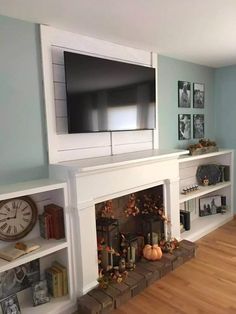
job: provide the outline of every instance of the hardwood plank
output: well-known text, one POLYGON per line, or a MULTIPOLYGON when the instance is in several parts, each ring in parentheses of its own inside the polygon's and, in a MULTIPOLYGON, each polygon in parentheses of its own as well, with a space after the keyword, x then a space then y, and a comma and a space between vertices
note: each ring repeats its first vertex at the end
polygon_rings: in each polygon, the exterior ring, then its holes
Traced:
POLYGON ((233 220, 210 234, 206 236, 197 242, 198 248, 196 257, 148 287, 141 293, 133 298, 113 312, 115 314, 173 314, 197 314, 201 313, 206 314, 231 314, 236 313, 235 295, 236 287, 236 220, 233 220))

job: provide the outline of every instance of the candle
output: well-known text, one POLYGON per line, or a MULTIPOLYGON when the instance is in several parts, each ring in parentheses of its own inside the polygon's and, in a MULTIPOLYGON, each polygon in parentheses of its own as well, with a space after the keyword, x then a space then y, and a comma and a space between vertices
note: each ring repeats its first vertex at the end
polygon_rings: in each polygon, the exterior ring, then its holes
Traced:
POLYGON ((110 265, 112 269, 113 267, 113 253, 111 251, 110 256, 110 265))
POLYGON ((127 254, 127 261, 130 261, 131 257, 131 249, 132 248, 128 247, 127 254))
POLYGON ((108 254, 109 254, 106 250, 102 250, 101 253, 101 264, 102 268, 106 270, 108 265, 108 258, 109 258, 108 254))
POLYGON ((131 246, 131 258, 130 258, 134 263, 135 261, 135 256, 136 250, 134 246, 131 246))

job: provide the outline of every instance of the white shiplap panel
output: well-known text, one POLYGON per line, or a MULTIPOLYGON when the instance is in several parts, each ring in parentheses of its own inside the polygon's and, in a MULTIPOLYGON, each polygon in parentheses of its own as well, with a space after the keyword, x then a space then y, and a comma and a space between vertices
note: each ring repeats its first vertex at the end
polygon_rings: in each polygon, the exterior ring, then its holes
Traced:
POLYGON ((63 47, 68 50, 76 50, 82 53, 87 53, 99 55, 108 58, 112 58, 134 63, 138 63, 144 65, 151 66, 152 62, 150 52, 121 45, 102 40, 97 39, 90 37, 85 36, 70 32, 64 31, 59 30, 48 26, 43 26, 44 30, 50 38, 53 38, 53 46, 63 47))
POLYGON ((140 150, 152 149, 152 131, 150 130, 143 130, 141 131, 117 132, 112 132, 112 150, 113 154, 125 153, 132 152, 140 150))
POLYGON ((58 135, 58 145, 59 147, 63 147, 63 150, 71 150, 87 148, 94 148, 99 147, 97 148, 108 146, 110 147, 110 134, 106 132, 102 133, 98 132, 100 133, 94 133, 74 134, 64 134, 58 135))
POLYGON ((54 82, 60 82, 65 83, 65 74, 64 67, 63 65, 53 64, 53 76, 54 82))
POLYGON ((81 149, 58 151, 58 156, 59 160, 64 161, 74 160, 79 159, 90 158, 95 157, 106 156, 111 155, 111 150, 110 146, 105 146, 107 147, 98 147, 81 149))
POLYGON ((66 100, 55 100, 55 107, 56 117, 65 117, 63 118, 67 117, 67 107, 66 100))
POLYGON ((122 144, 127 144, 144 142, 148 142, 152 141, 152 130, 142 130, 138 131, 133 131, 123 132, 125 131, 117 132, 112 132, 112 142, 114 146, 122 144))
POLYGON ((133 143, 118 145, 112 147, 112 150, 113 154, 117 154, 133 152, 138 151, 147 150, 152 149, 152 140, 151 142, 133 143))
POLYGON ((112 142, 109 132, 104 136, 100 137, 99 133, 95 133, 93 138, 90 134, 79 134, 73 135, 68 133, 66 97, 64 62, 64 51, 68 51, 98 56, 108 59, 118 60, 131 63, 140 64, 144 66, 152 66, 153 62, 150 52, 123 46, 100 40, 76 34, 63 31, 46 26, 41 26, 41 33, 44 80, 50 88, 45 86, 45 93, 46 107, 51 107, 47 111, 48 137, 49 155, 50 162, 59 162, 65 160, 69 160, 108 155, 112 153, 118 153, 129 152, 148 149, 152 149, 154 144, 153 135, 152 131, 119 132, 119 135, 113 133, 112 142))
POLYGON ((52 60, 53 64, 64 65, 64 48, 53 46, 51 47, 52 51, 52 60))
POLYGON ((66 92, 65 83, 58 82, 54 82, 54 96, 56 100, 66 100, 66 92))
MULTIPOLYGON (((68 124, 67 117, 56 117, 56 130, 58 135, 61 134, 67 134, 68 132, 68 124)), ((60 146, 57 148, 60 149, 60 146)))

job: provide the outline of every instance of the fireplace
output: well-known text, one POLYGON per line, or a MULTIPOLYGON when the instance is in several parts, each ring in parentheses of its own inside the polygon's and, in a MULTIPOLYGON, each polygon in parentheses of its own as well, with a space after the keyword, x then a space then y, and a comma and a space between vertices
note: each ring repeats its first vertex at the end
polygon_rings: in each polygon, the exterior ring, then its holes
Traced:
MULTIPOLYGON (((179 189, 179 175, 178 158, 180 154, 185 154, 185 151, 178 151, 174 150, 165 152, 156 150, 127 154, 66 162, 50 166, 51 176, 67 180, 69 188, 70 206, 68 213, 71 218, 73 250, 74 258, 76 262, 74 266, 75 278, 75 290, 78 295, 83 295, 96 286, 98 277, 97 244, 96 207, 101 204, 110 200, 115 200, 115 202, 121 202, 121 198, 126 199, 125 204, 133 193, 136 195, 142 191, 159 187, 162 191, 163 202, 165 214, 171 221, 171 236, 180 239, 178 197, 179 189)), ((119 225, 124 233, 133 233, 130 229, 126 230, 125 223, 119 220, 119 225)), ((116 234, 116 225, 112 225, 113 231, 116 234)), ((131 239, 125 239, 128 241, 135 242, 131 234, 131 239)), ((150 223, 147 220, 146 228, 150 223)), ((149 241, 146 237, 145 241, 149 241)))
POLYGON ((121 281, 126 278, 127 271, 134 269, 138 261, 142 258, 144 246, 148 244, 153 245, 158 244, 162 241, 166 240, 166 234, 168 233, 166 221, 164 206, 163 189, 163 185, 157 186, 102 202, 95 205, 98 258, 99 280, 103 280, 103 285, 105 285, 105 279, 110 280, 121 281))

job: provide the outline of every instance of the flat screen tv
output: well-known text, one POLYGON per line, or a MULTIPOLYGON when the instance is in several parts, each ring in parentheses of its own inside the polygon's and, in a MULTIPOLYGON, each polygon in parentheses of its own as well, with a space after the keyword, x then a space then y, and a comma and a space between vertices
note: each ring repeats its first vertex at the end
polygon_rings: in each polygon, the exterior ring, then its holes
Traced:
POLYGON ((68 133, 82 133, 112 131, 154 129, 156 121, 155 114, 155 69, 149 67, 80 54, 68 52, 64 52, 65 77, 66 85, 67 103, 68 133))

